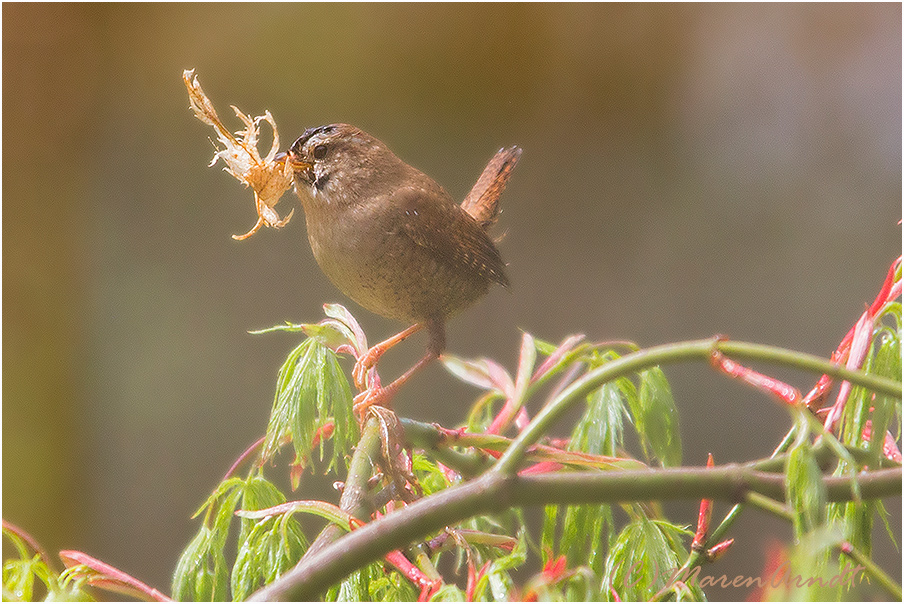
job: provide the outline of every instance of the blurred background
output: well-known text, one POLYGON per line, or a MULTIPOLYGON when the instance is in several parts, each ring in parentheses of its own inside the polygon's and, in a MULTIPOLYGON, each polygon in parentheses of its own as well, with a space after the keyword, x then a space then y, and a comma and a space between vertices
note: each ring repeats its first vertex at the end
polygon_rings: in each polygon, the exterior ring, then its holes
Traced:
MULTIPOLYGON (((825 5, 230 5, 3 4, 3 517, 29 530, 48 550, 81 549, 166 591, 179 554, 199 525, 189 519, 234 460, 266 428, 278 367, 299 338, 285 334, 253 336, 246 332, 284 322, 317 322, 324 302, 346 303, 375 343, 401 327, 358 308, 332 287, 313 261, 300 209, 287 228, 233 241, 254 223, 252 194, 218 168, 209 168, 212 130, 191 116, 181 71, 193 67, 227 124, 237 128, 229 103, 254 116, 270 109, 288 146, 305 127, 345 120, 370 132, 461 200, 497 148, 518 143, 525 153, 503 198, 501 251, 514 287, 497 290, 449 325, 449 350, 460 356, 487 356, 514 367, 522 329, 551 342, 580 331, 594 340, 630 339, 644 346, 721 334, 828 356, 874 296, 901 244, 901 5, 891 4, 825 5)), ((686 464, 703 464, 709 451, 719 464, 767 456, 791 424, 780 405, 698 364, 666 367, 681 415, 686 464)), ((395 402, 399 414, 452 426, 460 421, 475 392, 435 365, 404 389, 395 402)), ((752 511, 737 524, 733 551, 707 572, 758 576, 772 540, 788 541, 791 527, 752 511)), ((421 356, 424 340, 396 348, 380 366, 386 380, 421 356)), ((696 501, 667 508, 677 522, 695 523, 696 501)), ((901 560, 885 536, 878 535, 876 560, 901 560)), ((317 497, 327 481, 306 476, 299 498, 317 497)), ((777 373, 806 391, 817 376, 777 373)), ((711 590, 710 598, 739 600, 748 594, 740 590, 711 590)), ((900 543, 900 499, 889 502, 900 543)), ((299 202, 288 194, 278 208, 282 216, 299 202)), ((885 565, 900 581, 900 564, 885 565)))

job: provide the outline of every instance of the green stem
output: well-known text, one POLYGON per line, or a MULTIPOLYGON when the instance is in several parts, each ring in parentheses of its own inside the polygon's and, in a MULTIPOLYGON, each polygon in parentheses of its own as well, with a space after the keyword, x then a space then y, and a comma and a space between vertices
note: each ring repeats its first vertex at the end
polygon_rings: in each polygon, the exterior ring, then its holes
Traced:
POLYGON ((776 347, 750 343, 727 341, 714 338, 668 344, 646 349, 623 356, 589 372, 573 383, 548 404, 540 412, 519 435, 493 468, 493 472, 504 474, 514 474, 527 448, 538 441, 571 406, 583 401, 586 396, 605 383, 619 377, 629 375, 653 366, 683 361, 709 359, 713 352, 717 351, 734 358, 747 361, 764 361, 833 376, 874 391, 901 398, 901 383, 882 377, 851 370, 816 356, 776 347))
POLYGON ((836 548, 842 553, 848 556, 857 564, 863 567, 865 571, 875 578, 880 585, 893 596, 893 600, 902 601, 902 586, 896 582, 882 569, 866 555, 849 543, 845 543, 836 548))
MULTIPOLYGON (((405 432, 406 440, 415 446, 430 452, 439 461, 448 467, 453 469, 466 478, 476 477, 488 468, 489 462, 487 455, 478 451, 461 452, 452 449, 444 442, 446 438, 437 425, 400 417, 399 420, 405 432)), ((471 443, 472 448, 477 445, 471 443)))
MULTIPOLYGON (((731 464, 714 468, 687 468, 610 472, 575 472, 528 476, 512 476, 491 472, 477 479, 421 499, 401 510, 391 513, 344 536, 340 540, 309 556, 279 579, 254 594, 252 600, 311 600, 356 569, 376 560, 390 551, 402 548, 433 532, 471 517, 529 505, 603 503, 656 500, 699 499, 739 500, 750 490, 783 502, 785 496, 784 475, 758 472, 746 467, 731 464)), ((858 477, 862 498, 876 498, 899 494, 901 489, 901 467, 867 473, 858 477)), ((850 479, 843 477, 825 478, 827 499, 831 501, 851 500, 850 479)))
MULTIPOLYGON (((744 509, 744 505, 739 503, 734 505, 718 526, 708 537, 701 551, 692 550, 680 571, 682 574, 691 572, 707 560, 704 553, 707 549, 720 542, 744 509)), ((768 467, 769 462, 774 462, 780 459, 792 445, 797 435, 797 426, 795 423, 773 452, 768 460, 753 464, 754 468, 761 471, 768 471, 772 469, 768 467)), ((660 599, 654 597, 654 601, 660 599)))
POLYGON ((774 458, 788 451, 795 439, 797 434, 797 427, 795 423, 776 448, 770 458, 774 458))
POLYGON ((755 492, 748 492, 745 497, 746 503, 772 514, 781 519, 789 521, 793 521, 793 514, 787 506, 770 498, 755 492))
MULTIPOLYGON (((428 424, 405 418, 399 419, 406 432, 406 440, 417 447, 430 451, 440 462, 467 477, 479 475, 490 466, 494 458, 483 451, 489 451, 501 454, 511 446, 512 439, 495 434, 475 433, 443 429, 435 424, 428 424), (467 452, 452 451, 452 446, 473 448, 477 450, 467 452)), ((605 469, 639 469, 647 466, 636 459, 605 456, 570 451, 547 445, 536 445, 527 452, 525 459, 532 462, 550 461, 580 469, 600 468, 605 469)))
MULTIPOLYGON (((373 460, 378 458, 380 454, 380 431, 379 423, 374 417, 365 424, 362 434, 351 460, 348 473, 340 500, 339 507, 353 517, 358 518, 368 518, 371 513, 367 485, 368 481, 373 474, 373 460)), ((332 523, 324 528, 302 558, 300 564, 334 542, 346 533, 347 529, 332 523)))

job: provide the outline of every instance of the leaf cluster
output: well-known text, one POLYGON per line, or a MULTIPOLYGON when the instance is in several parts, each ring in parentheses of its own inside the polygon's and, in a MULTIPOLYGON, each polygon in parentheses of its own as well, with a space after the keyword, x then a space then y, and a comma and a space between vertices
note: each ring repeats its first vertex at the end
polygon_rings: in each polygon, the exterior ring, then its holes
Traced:
MULTIPOLYGON (((882 500, 864 498, 862 484, 874 469, 900 468, 901 404, 901 304, 891 301, 875 315, 859 372, 773 348, 719 341, 681 343, 643 350, 629 343, 592 344, 574 335, 555 345, 523 334, 518 365, 512 373, 490 359, 443 358, 451 374, 481 389, 460 427, 449 428, 398 417, 388 409, 375 409, 356 422, 349 383, 338 356, 367 351, 366 337, 348 311, 336 305, 326 307, 327 318, 317 325, 286 325, 271 329, 305 334, 279 371, 270 422, 257 448, 247 451, 199 509, 200 528, 182 554, 174 574, 172 596, 180 600, 236 600, 289 594, 267 590, 291 583, 309 559, 321 561, 347 535, 386 516, 402 518, 425 498, 452 510, 455 493, 481 482, 496 487, 515 477, 580 477, 588 482, 640 469, 654 487, 657 476, 685 472, 687 482, 706 478, 699 468, 682 468, 679 416, 662 364, 687 359, 713 360, 715 352, 764 359, 845 376, 854 386, 842 389, 835 407, 842 410, 833 433, 822 427, 828 408, 819 411, 787 400, 789 432, 769 459, 751 461, 740 469, 775 479, 776 488, 737 490, 737 484, 726 483, 721 498, 743 498, 713 529, 711 499, 703 499, 695 532, 689 518, 667 519, 655 497, 590 501, 583 496, 559 505, 554 493, 534 493, 530 501, 545 503, 539 523, 517 505, 497 502, 457 514, 442 530, 423 530, 421 539, 383 552, 381 562, 364 556, 351 575, 337 575, 318 595, 325 600, 393 601, 428 600, 704 600, 700 569, 725 554, 733 540, 725 538, 738 516, 751 510, 780 516, 794 528, 794 542, 776 553, 789 577, 820 578, 850 573, 851 563, 895 597, 901 589, 871 558, 874 522, 881 521, 894 541, 882 500), (344 482, 340 502, 292 500, 264 475, 288 444, 295 454, 288 470, 295 489, 305 467, 333 473, 344 482), (566 409, 583 410, 566 438, 553 438, 549 432, 566 409), (315 540, 306 536, 296 514, 312 514, 327 521, 315 540), (830 490, 827 480, 846 479, 849 493, 830 490), (240 462, 254 460, 244 478, 235 474, 240 462)), ((4 562, 4 598, 30 599, 38 582, 51 598, 87 598, 86 585, 111 586, 111 577, 137 594, 155 598, 159 593, 92 558, 74 556, 71 570, 60 574, 16 532, 4 531, 20 555, 4 562)), ((756 598, 842 599, 868 592, 852 581, 830 583, 813 579, 771 585, 745 595, 756 598)), ((795 390, 736 364, 732 374, 772 394, 795 390)))

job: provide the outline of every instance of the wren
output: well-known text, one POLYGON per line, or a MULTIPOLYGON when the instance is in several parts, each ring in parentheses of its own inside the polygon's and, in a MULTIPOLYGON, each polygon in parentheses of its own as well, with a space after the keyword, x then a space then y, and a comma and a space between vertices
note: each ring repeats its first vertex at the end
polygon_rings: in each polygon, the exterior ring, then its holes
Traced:
POLYGON ((364 408, 376 403, 386 405, 400 385, 445 350, 445 321, 481 299, 492 284, 509 285, 504 263, 487 230, 498 217, 498 199, 522 151, 516 147, 501 150, 493 158, 461 206, 433 179, 399 159, 385 144, 354 126, 341 123, 307 129, 292 145, 285 158, 293 167, 296 192, 303 206, 310 245, 315 258, 324 273, 345 294, 366 309, 384 317, 414 325, 374 347, 358 360, 352 375, 361 394, 354 401, 364 408), (368 385, 367 377, 381 355, 389 348, 422 328, 429 332, 427 352, 418 363, 390 385, 381 388, 378 382, 368 385))

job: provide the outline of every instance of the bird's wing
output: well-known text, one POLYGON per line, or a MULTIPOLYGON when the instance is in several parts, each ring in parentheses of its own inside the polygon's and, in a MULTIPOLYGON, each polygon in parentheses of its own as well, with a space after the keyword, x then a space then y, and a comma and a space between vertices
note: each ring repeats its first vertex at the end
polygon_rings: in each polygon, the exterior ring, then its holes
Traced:
POLYGON ((396 211, 399 230, 419 246, 425 249, 439 262, 448 266, 454 270, 474 272, 488 280, 508 287, 509 282, 505 272, 505 265, 490 237, 478 223, 450 198, 438 199, 436 195, 417 187, 407 187, 396 191, 392 196, 392 206, 396 211))

